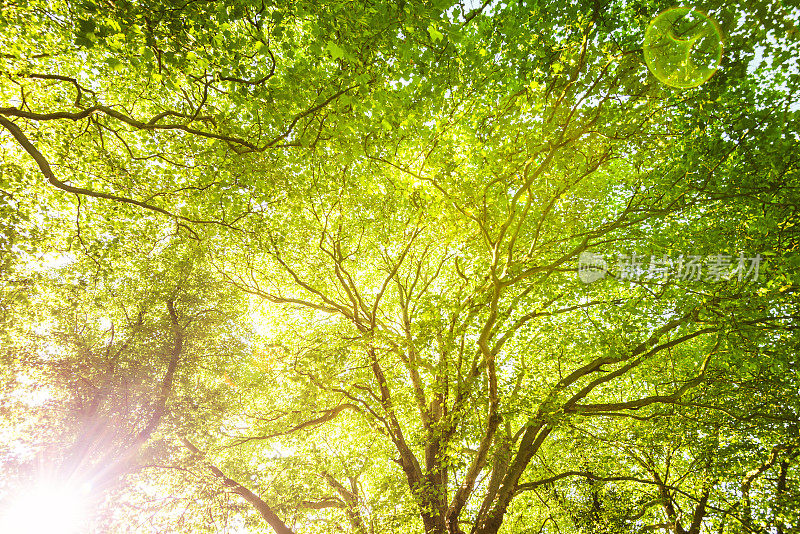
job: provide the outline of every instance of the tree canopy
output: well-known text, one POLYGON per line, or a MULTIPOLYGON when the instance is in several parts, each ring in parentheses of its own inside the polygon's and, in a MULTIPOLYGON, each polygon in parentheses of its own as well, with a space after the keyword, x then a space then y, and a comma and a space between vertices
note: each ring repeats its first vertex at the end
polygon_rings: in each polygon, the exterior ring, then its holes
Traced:
POLYGON ((659 0, 400 2, 280 0, 0 0, 0 532, 417 533, 445 534, 554 533, 786 534, 800 531, 800 271, 800 9, 789 3, 709 0, 648 25, 674 5, 659 0))

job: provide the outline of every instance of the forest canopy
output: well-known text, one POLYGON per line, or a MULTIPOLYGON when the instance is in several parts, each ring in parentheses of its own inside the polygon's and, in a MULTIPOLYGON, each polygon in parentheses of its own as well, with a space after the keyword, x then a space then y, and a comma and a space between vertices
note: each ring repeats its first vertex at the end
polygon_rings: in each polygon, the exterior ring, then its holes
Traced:
POLYGON ((660 1, 447 0, 382 2, 343 0, 0 0, 0 533, 428 533, 432 534, 561 533, 787 534, 800 531, 800 143, 800 9, 789 2, 711 0, 687 7, 660 1))

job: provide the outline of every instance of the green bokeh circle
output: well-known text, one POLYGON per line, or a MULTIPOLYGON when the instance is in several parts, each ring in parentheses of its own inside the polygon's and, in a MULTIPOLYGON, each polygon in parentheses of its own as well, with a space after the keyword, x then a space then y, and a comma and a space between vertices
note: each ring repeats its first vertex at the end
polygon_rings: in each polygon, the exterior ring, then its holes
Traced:
POLYGON ((722 55, 722 35, 716 23, 704 13, 689 8, 677 7, 662 12, 650 23, 645 33, 644 46, 644 55, 647 66, 656 78, 663 83, 677 88, 689 88, 699 86, 710 78, 720 66, 722 55))

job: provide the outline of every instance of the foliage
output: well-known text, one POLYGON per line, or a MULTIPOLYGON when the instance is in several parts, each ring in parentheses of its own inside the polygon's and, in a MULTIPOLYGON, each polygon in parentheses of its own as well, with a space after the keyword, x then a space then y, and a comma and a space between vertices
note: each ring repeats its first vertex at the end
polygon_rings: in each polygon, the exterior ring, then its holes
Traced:
POLYGON ((173 2, 25 0, 0 4, 0 133, 0 319, 2 472, 0 497, 9 502, 39 476, 90 482, 93 514, 87 529, 100 532, 427 532, 431 533, 562 532, 788 533, 800 528, 798 358, 800 152, 797 10, 783 4, 710 1, 704 8, 725 36, 722 67, 707 83, 684 91, 664 85, 648 73, 641 48, 646 26, 671 4, 660 2, 429 2, 259 1, 173 2), (640 254, 645 272, 664 258, 729 258, 763 256, 758 276, 643 276, 630 281, 616 258, 640 254), (584 252, 603 254, 610 261, 607 277, 585 285, 575 275, 584 252))

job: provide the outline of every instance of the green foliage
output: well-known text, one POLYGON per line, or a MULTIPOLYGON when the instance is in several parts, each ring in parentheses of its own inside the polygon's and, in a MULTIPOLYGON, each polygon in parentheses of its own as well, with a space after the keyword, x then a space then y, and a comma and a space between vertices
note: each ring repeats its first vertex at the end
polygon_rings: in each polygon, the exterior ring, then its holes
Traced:
POLYGON ((92 481, 92 529, 105 532, 397 532, 458 533, 790 532, 798 528, 798 299, 800 172, 796 11, 763 3, 711 2, 703 7, 724 35, 722 66, 707 82, 685 90, 663 85, 648 70, 641 47, 648 23, 672 4, 653 2, 364 3, 339 1, 71 2, 30 0, 3 4, 0 10, 0 379, 0 509, 43 475, 92 481), (622 277, 616 258, 640 254, 645 272, 654 257, 762 255, 758 278, 622 277), (590 250, 609 260, 608 276, 586 285, 576 277, 580 254, 590 250))

